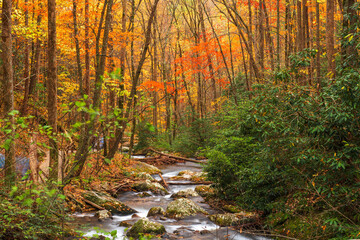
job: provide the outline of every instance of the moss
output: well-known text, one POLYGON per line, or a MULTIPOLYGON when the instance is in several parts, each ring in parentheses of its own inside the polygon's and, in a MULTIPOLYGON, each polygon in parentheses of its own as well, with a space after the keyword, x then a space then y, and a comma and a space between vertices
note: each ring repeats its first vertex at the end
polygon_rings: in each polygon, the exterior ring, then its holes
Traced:
POLYGON ((166 210, 166 215, 171 218, 183 218, 187 216, 197 215, 195 214, 200 213, 208 214, 204 209, 197 205, 192 201, 188 199, 182 198, 181 198, 174 201, 169 204, 166 210))
POLYGON ((156 174, 161 173, 160 169, 157 168, 157 167, 138 161, 135 162, 135 163, 130 166, 130 170, 136 173, 141 173, 156 174))
POLYGON ((215 191, 211 186, 207 185, 199 185, 201 186, 196 186, 195 190, 200 196, 205 197, 210 197, 215 195, 215 191))
POLYGON ((113 214, 129 214, 137 212, 133 209, 132 209, 118 200, 110 196, 109 194, 100 192, 91 191, 87 191, 82 194, 82 197, 104 208, 109 211, 113 214))
POLYGON ((168 192, 161 184, 155 182, 155 183, 148 180, 144 180, 146 181, 135 182, 132 187, 137 191, 150 191, 155 194, 165 195, 169 193, 168 192))
POLYGON ((152 207, 149 211, 147 215, 148 217, 152 216, 161 215, 159 216, 164 216, 165 214, 165 210, 161 207, 152 207))
POLYGON ((126 235, 129 237, 133 237, 136 238, 140 235, 138 234, 151 234, 158 235, 163 234, 166 232, 165 228, 162 224, 150 221, 150 220, 146 218, 141 218, 143 219, 138 220, 127 233, 126 235))
POLYGON ((199 196, 197 192, 196 192, 192 189, 185 189, 171 195, 171 198, 182 198, 195 197, 199 196))

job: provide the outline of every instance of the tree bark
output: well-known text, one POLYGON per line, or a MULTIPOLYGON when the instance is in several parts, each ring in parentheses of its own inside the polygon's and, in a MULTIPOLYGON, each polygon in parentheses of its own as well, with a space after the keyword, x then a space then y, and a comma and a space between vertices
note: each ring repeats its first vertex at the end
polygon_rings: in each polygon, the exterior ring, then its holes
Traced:
POLYGON ((56 140, 57 130, 57 77, 56 42, 56 0, 48 0, 48 52, 47 50, 48 58, 48 67, 47 90, 47 98, 48 102, 47 106, 48 110, 48 123, 52 128, 52 133, 50 137, 49 144, 51 148, 50 153, 50 179, 55 179, 58 175, 57 171, 58 169, 58 149, 56 140))
POLYGON ((326 11, 327 12, 326 17, 326 40, 327 50, 328 70, 329 75, 330 73, 330 77, 332 80, 335 76, 335 63, 334 56, 335 52, 334 45, 334 32, 335 24, 334 19, 335 9, 335 5, 334 0, 327 0, 326 11))
POLYGON ((8 187, 10 187, 15 184, 16 177, 15 170, 15 146, 14 142, 15 134, 15 129, 13 128, 14 122, 14 118, 13 114, 9 114, 14 110, 14 81, 13 72, 12 49, 12 37, 11 33, 12 29, 12 0, 3 0, 2 5, 2 41, 1 46, 2 54, 1 52, 3 70, 2 83, 3 91, 4 113, 4 117, 8 119, 10 125, 9 127, 10 133, 6 134, 6 139, 9 140, 6 145, 5 150, 5 182, 8 187))

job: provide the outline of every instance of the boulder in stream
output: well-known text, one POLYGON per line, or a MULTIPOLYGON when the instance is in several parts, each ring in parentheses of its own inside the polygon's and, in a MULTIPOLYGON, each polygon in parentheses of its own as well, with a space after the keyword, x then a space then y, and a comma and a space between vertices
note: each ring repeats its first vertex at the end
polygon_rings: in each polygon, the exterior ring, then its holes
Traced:
POLYGON ((198 213, 208 214, 205 210, 190 200, 185 198, 179 198, 172 202, 167 206, 166 213, 167 217, 179 219, 179 218, 183 218, 189 216, 195 215, 198 213))
POLYGON ((200 196, 205 198, 206 197, 210 197, 215 195, 215 189, 208 185, 200 185, 195 187, 195 190, 200 196))
POLYGON ((190 189, 185 189, 171 195, 171 198, 183 198, 196 197, 200 195, 195 191, 193 189, 189 188, 190 189))
POLYGON ((235 213, 235 214, 230 213, 226 213, 224 214, 216 214, 209 216, 209 219, 216 224, 222 227, 231 226, 235 226, 240 224, 249 223, 254 221, 254 218, 244 216, 244 214, 235 213))
POLYGON ((149 173, 143 172, 138 173, 132 172, 132 175, 137 179, 147 180, 154 181, 154 179, 149 173))
POLYGON ((165 233, 166 232, 165 228, 162 224, 155 222, 153 222, 146 218, 142 218, 136 222, 126 234, 128 237, 132 237, 136 238, 139 237, 139 234, 145 234, 160 235, 165 233))
POLYGON ((109 194, 102 192, 90 191, 86 191, 82 193, 82 197, 87 200, 109 211, 113 214, 120 214, 124 215, 133 213, 137 212, 135 210, 129 207, 115 198, 111 197, 109 194))
POLYGON ((180 172, 179 172, 177 176, 171 177, 171 180, 186 180, 195 182, 204 181, 206 180, 206 173, 202 172, 195 172, 187 170, 185 170, 180 172))
POLYGON ((155 194, 165 195, 168 194, 168 191, 160 184, 156 182, 151 182, 150 180, 147 180, 143 181, 136 182, 131 186, 137 191, 142 191, 140 192, 146 191, 150 191, 155 194))
POLYGON ((101 211, 97 211, 95 214, 95 217, 97 217, 99 221, 102 221, 109 218, 112 218, 112 214, 107 210, 99 210, 101 211))
POLYGON ((147 215, 147 217, 154 216, 164 216, 165 214, 165 210, 161 207, 152 207, 149 211, 147 215))
POLYGON ((158 168, 149 164, 138 161, 135 161, 130 167, 131 170, 136 173, 141 173, 156 174, 161 173, 161 170, 158 168))

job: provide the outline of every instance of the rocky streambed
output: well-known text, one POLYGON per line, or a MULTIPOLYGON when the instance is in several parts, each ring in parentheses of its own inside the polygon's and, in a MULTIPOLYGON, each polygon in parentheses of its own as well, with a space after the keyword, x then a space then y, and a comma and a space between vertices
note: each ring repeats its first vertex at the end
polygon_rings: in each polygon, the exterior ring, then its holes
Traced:
POLYGON ((201 167, 199 164, 186 162, 165 167, 161 169, 162 177, 168 185, 168 190, 156 182, 162 180, 158 174, 140 174, 136 177, 140 180, 133 184, 134 191, 122 193, 118 196, 118 200, 130 209, 125 214, 121 215, 116 213, 107 215, 106 210, 98 212, 80 213, 73 214, 76 218, 75 222, 81 226, 80 230, 84 232, 86 236, 90 237, 98 235, 105 235, 104 232, 107 232, 109 238, 112 231, 114 239, 120 239, 137 238, 139 233, 148 233, 154 236, 156 235, 163 239, 232 239, 236 240, 243 239, 267 239, 262 237, 252 235, 240 234, 238 231, 232 230, 231 226, 252 221, 253 215, 244 212, 230 213, 226 213, 213 209, 202 199, 211 192, 208 186, 202 186, 192 181, 198 181, 201 176, 201 167), (133 209, 137 213, 132 213, 133 209))

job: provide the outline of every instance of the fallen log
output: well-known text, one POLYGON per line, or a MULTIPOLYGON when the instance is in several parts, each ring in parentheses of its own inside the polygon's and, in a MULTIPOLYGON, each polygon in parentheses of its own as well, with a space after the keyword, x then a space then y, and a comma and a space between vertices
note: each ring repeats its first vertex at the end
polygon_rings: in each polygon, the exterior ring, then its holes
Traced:
POLYGON ((83 201, 92 206, 100 210, 104 210, 106 209, 102 207, 86 199, 83 199, 83 201))
POLYGON ((149 150, 155 153, 165 156, 167 156, 167 157, 181 160, 186 161, 197 163, 204 163, 204 161, 197 160, 188 158, 181 157, 169 154, 166 154, 156 150, 152 148, 149 148, 149 150))
POLYGON ((167 183, 163 177, 161 173, 157 174, 159 175, 163 183, 164 187, 168 190, 169 190, 169 187, 167 183))
POLYGON ((213 183, 214 182, 208 181, 203 181, 201 182, 168 182, 168 185, 209 185, 213 183))

